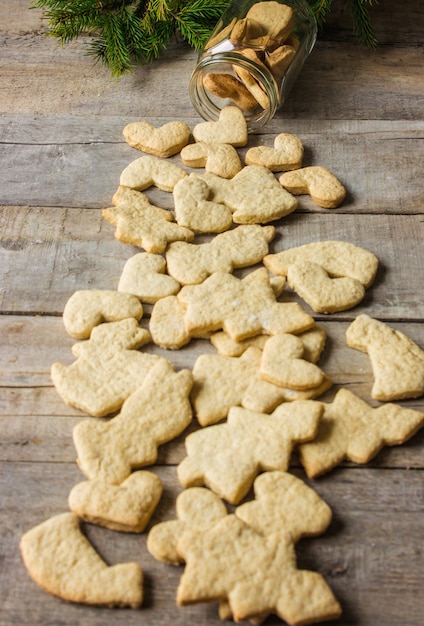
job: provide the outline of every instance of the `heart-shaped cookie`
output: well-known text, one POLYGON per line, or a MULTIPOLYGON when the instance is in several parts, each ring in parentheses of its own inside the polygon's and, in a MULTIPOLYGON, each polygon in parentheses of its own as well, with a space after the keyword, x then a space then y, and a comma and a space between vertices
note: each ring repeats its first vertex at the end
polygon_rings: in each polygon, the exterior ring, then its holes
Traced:
POLYGON ((235 106, 230 105, 221 110, 218 121, 214 121, 202 122, 196 125, 193 130, 193 136, 196 142, 202 141, 206 143, 225 143, 230 144, 236 147, 241 147, 246 145, 248 140, 247 124, 244 116, 241 110, 235 106))
POLYGON ((357 305, 363 298, 365 294, 365 288, 363 284, 356 279, 349 277, 331 278, 322 266, 312 262, 305 261, 289 265, 287 279, 290 286, 315 312, 324 313, 333 313, 350 309, 357 305))
POLYGON ((204 167, 206 171, 228 179, 233 177, 242 169, 242 165, 236 149, 232 145, 226 144, 218 144, 212 143, 199 142, 185 146, 181 152, 181 158, 184 165, 194 168, 199 168, 204 167))
POLYGON ((137 190, 143 190, 153 185, 164 191, 171 192, 178 181, 187 176, 187 172, 174 163, 159 158, 155 156, 146 155, 139 158, 130 163, 122 172, 120 178, 120 185, 137 190))
POLYGON ((179 225, 190 229, 196 232, 207 233, 222 232, 229 229, 232 224, 232 213, 231 209, 221 203, 209 201, 210 190, 206 182, 195 176, 195 174, 191 174, 176 185, 173 193, 174 199, 176 220, 179 225))
POLYGON ((297 169, 301 167, 304 152, 304 148, 302 142, 297 136, 287 133, 281 133, 274 139, 274 147, 264 146, 258 146, 250 148, 247 152, 245 158, 246 165, 261 165, 266 167, 273 172, 297 169))
POLYGON ((143 252, 135 255, 128 259, 122 272, 118 286, 118 292, 123 292, 137 296, 141 302, 153 304, 160 299, 170 295, 174 295, 180 290, 180 284, 173 278, 165 273, 166 267, 166 263, 165 259, 162 255, 143 252))
POLYGON ((129 145, 137 149, 156 156, 163 157, 168 157, 177 153, 188 143, 190 135, 190 128, 186 123, 179 121, 172 121, 158 128, 147 122, 133 122, 124 127, 123 134, 125 139, 129 145))
POLYGON ((335 208, 339 206, 346 196, 346 190, 339 180, 327 168, 320 166, 311 166, 299 169, 293 172, 288 172, 282 175, 279 180, 280 184, 291 193, 295 195, 309 194, 314 202, 319 206, 323 208, 335 208))

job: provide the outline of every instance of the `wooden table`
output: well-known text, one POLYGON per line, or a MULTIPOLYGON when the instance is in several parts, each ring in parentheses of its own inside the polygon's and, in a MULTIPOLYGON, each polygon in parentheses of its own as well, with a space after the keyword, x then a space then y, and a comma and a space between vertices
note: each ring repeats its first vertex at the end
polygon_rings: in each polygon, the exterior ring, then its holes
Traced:
MULTIPOLYGON (((114 240, 113 227, 101 217, 101 208, 109 205, 123 168, 140 154, 123 142, 122 129, 128 122, 143 119, 159 125, 173 119, 185 120, 192 128, 200 120, 189 101, 187 83, 197 55, 178 41, 161 59, 115 82, 105 68, 93 65, 82 40, 63 47, 46 36, 39 10, 28 10, 29 0, 3 0, 0 4, 0 99, 1 309, 0 326, 1 514, 0 625, 49 625, 219 625, 216 603, 175 609, 175 594, 181 570, 156 562, 145 549, 145 536, 122 534, 87 525, 87 535, 108 563, 138 559, 145 573, 145 602, 141 610, 112 610, 67 604, 41 591, 30 578, 21 561, 18 545, 22 533, 51 516, 66 511, 69 491, 83 477, 76 463, 71 430, 85 415, 65 405, 51 384, 50 369, 53 362, 72 363, 72 341, 63 328, 61 314, 68 297, 77 289, 116 289, 124 262, 138 250, 114 240)), ((349 192, 343 206, 333 211, 320 210, 304 196, 298 211, 278 223, 279 236, 272 251, 318 240, 343 239, 372 250, 380 259, 379 275, 361 305, 345 313, 315 317, 328 332, 328 344, 320 365, 334 379, 334 390, 344 385, 370 403, 372 376, 368 356, 346 347, 345 330, 361 311, 399 328, 424 349, 423 41, 424 10, 419 0, 404 3, 386 0, 372 10, 380 43, 375 53, 357 46, 352 37, 348 15, 335 11, 283 109, 261 132, 251 136, 249 145, 270 144, 277 132, 295 132, 306 146, 305 163, 327 165, 345 184, 349 192)), ((384 449, 368 466, 345 465, 310 483, 333 509, 334 519, 325 536, 299 543, 299 565, 323 572, 344 609, 338 624, 362 626, 420 626, 423 622, 423 509, 424 431, 402 446, 384 449)), ((174 517, 175 496, 180 491, 175 468, 185 455, 183 436, 162 448, 154 470, 163 479, 164 495, 151 523, 174 517)), ((213 350, 200 340, 168 356, 178 368, 191 367, 199 353, 213 350)), ((150 197, 169 209, 172 197, 152 189, 150 197)), ((424 411, 424 398, 400 403, 424 411)), ((295 460, 292 472, 305 477, 295 460)))

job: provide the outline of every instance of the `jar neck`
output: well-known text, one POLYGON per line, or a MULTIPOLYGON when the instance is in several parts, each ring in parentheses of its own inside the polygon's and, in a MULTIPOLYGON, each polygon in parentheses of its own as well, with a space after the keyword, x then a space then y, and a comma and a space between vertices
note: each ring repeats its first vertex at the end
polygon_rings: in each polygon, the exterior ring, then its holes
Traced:
POLYGON ((265 109, 259 106, 252 113, 244 112, 249 132, 261 127, 273 117, 280 104, 279 88, 273 76, 266 66, 259 64, 236 51, 225 51, 201 57, 191 77, 189 87, 191 100, 198 113, 205 119, 218 120, 223 104, 215 101, 213 97, 206 89, 203 83, 203 77, 206 72, 227 73, 229 68, 245 70, 250 74, 266 95, 269 104, 265 109))

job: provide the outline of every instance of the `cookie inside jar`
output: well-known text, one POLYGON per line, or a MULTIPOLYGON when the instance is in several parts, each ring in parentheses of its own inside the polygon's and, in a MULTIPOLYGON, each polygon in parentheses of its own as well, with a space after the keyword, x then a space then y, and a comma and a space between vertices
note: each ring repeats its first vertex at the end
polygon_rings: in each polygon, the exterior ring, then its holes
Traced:
POLYGON ((263 126, 284 103, 291 88, 315 42, 317 29, 314 16, 307 0, 272 0, 258 1, 251 0, 246 2, 232 2, 217 25, 199 58, 190 80, 190 96, 195 109, 204 119, 217 120, 222 107, 234 105, 242 110, 250 131, 263 126))

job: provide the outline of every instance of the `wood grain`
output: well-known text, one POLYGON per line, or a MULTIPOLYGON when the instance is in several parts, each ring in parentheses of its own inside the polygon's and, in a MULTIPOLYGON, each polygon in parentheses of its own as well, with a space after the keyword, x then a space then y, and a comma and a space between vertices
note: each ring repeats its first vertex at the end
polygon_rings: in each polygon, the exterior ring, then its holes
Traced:
MULTIPOLYGON (((29 527, 66 510, 69 490, 84 478, 77 465, 71 430, 87 415, 65 404, 52 385, 50 369, 53 362, 72 363, 72 340, 66 333, 60 316, 69 296, 78 289, 116 288, 125 261, 139 250, 114 239, 114 228, 101 217, 101 208, 109 205, 123 168, 141 154, 126 144, 121 132, 126 123, 140 119, 159 125, 177 118, 193 126, 200 121, 188 98, 188 83, 197 55, 177 38, 162 58, 114 81, 107 69, 87 56, 87 37, 62 47, 46 35, 47 25, 38 9, 29 10, 30 0, 4 0, 0 4, 0 494, 0 626, 120 626, 188 626, 214 626, 220 624, 215 603, 176 609, 175 593, 182 570, 156 562, 146 550, 146 535, 119 534, 86 523, 82 529, 108 563, 139 560, 145 574, 145 600, 141 611, 93 608, 65 603, 43 592, 28 576, 19 553, 19 538, 29 527)), ((408 335, 424 350, 424 276, 423 95, 424 8, 419 0, 403 3, 387 0, 370 7, 380 45, 374 53, 356 44, 350 15, 343 3, 335 3, 326 24, 285 105, 265 128, 249 136, 249 145, 271 145, 276 134, 287 131, 299 135, 305 146, 305 165, 325 165, 341 179, 348 191, 345 203, 337 210, 321 210, 307 197, 300 197, 298 210, 277 224, 278 235, 270 247, 272 252, 313 241, 338 238, 365 247, 379 256, 378 276, 360 306, 334 316, 314 316, 327 333, 327 345, 319 363, 335 384, 321 399, 328 403, 340 387, 346 387, 374 406, 380 403, 371 400, 372 373, 368 356, 346 347, 346 328, 359 312, 366 312, 408 335)), ((298 566, 322 572, 344 608, 338 626, 422 626, 422 561, 424 429, 404 445, 385 448, 365 467, 347 463, 314 481, 306 481, 332 506, 333 523, 322 537, 299 542, 298 566)), ((175 517, 175 498, 181 490, 175 468, 185 456, 185 434, 199 428, 195 419, 184 434, 160 448, 157 465, 149 468, 161 477, 165 492, 150 524, 175 517)), ((197 339, 178 351, 165 351, 151 344, 142 349, 168 357, 177 369, 192 368, 199 354, 216 352, 209 342, 197 339)), ((154 204, 173 210, 172 195, 151 188, 146 192, 154 204)), ((399 403, 424 412, 424 397, 399 403)), ((306 478, 294 453, 290 470, 301 478, 306 478)), ((148 327, 151 307, 146 307, 142 325, 148 327)), ((297 299, 288 289, 280 299, 297 299)), ((265 624, 282 623, 271 616, 265 624)))

